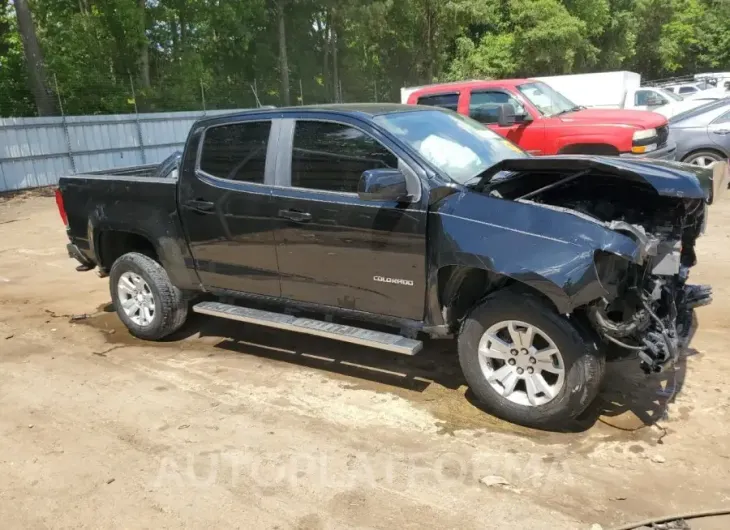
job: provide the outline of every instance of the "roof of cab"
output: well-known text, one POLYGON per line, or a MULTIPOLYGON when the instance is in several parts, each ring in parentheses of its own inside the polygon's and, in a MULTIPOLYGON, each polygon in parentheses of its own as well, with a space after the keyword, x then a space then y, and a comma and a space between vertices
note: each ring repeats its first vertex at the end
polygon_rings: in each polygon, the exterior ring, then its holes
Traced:
POLYGON ((415 97, 432 94, 449 93, 457 93, 462 90, 487 88, 494 87, 514 87, 531 82, 535 82, 535 79, 521 78, 516 79, 480 80, 461 81, 444 83, 439 83, 415 87, 410 87, 414 89, 409 95, 409 99, 415 97))
MULTIPOLYGON (((423 107, 416 107, 412 105, 389 103, 354 103, 350 104, 327 104, 277 108, 273 107, 252 109, 201 118, 198 123, 204 125, 209 122, 226 121, 236 117, 253 115, 270 116, 285 114, 315 113, 319 112, 331 114, 356 115, 371 118, 379 115, 405 112, 424 111, 423 107)), ((430 110, 439 110, 437 107, 430 110)))

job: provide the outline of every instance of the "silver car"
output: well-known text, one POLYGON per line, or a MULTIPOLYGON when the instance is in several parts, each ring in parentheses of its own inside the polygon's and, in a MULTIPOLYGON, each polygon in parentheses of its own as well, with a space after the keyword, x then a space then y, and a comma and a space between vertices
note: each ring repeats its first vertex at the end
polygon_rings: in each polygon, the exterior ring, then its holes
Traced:
POLYGON ((671 139, 677 143, 677 160, 687 163, 703 166, 708 166, 719 160, 727 160, 730 156, 730 98, 716 100, 674 116, 669 121, 671 139))

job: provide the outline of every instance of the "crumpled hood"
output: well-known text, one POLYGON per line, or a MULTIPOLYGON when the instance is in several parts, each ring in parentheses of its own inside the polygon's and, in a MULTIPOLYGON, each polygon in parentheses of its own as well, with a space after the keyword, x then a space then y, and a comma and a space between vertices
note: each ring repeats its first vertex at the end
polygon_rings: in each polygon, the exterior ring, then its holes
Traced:
POLYGON ((562 122, 566 123, 575 122, 581 123, 586 122, 597 125, 619 125, 636 129, 647 129, 659 127, 666 124, 666 118, 654 112, 636 110, 614 109, 584 109, 567 113, 559 116, 562 122))
POLYGON ((493 176, 502 171, 560 171, 568 174, 586 170, 592 170, 630 181, 647 183, 656 190, 659 195, 680 198, 713 200, 709 191, 713 186, 702 185, 700 179, 712 181, 713 170, 691 166, 676 162, 657 161, 650 159, 631 159, 616 157, 605 157, 582 155, 561 155, 557 156, 533 157, 521 159, 506 159, 489 168, 482 176, 482 182, 488 182, 493 176))

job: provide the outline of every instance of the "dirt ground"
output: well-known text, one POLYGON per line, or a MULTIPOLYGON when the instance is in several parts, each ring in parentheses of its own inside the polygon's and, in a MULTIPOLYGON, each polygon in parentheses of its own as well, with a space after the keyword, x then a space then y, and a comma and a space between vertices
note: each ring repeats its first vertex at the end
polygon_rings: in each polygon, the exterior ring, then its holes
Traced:
MULTIPOLYGON (((656 377, 641 376, 635 359, 611 364, 603 394, 590 410, 563 434, 532 431, 499 421, 475 407, 460 375, 453 342, 431 341, 420 356, 409 358, 276 330, 194 316, 179 335, 165 343, 147 343, 131 338, 111 310, 107 283, 92 272, 79 273, 65 253, 65 233, 52 197, 36 193, 0 199, 0 518, 5 528, 194 528, 331 529, 354 528, 588 528, 597 523, 605 527, 664 514, 730 506, 729 387, 724 384, 730 371, 728 313, 730 309, 730 201, 712 207, 709 228, 698 249, 700 263, 693 271, 692 280, 715 286, 715 304, 698 311, 699 327, 688 356, 674 370, 656 377)), ((729 528, 730 517, 692 521, 692 529, 729 528)))

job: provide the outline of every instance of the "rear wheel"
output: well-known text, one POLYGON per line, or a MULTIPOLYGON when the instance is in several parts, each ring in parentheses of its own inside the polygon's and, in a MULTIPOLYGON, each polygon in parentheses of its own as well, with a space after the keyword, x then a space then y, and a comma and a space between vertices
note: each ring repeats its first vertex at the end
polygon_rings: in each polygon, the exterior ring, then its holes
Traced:
POLYGON ((538 297, 530 294, 504 291, 491 295, 466 318, 459 339, 459 357, 463 372, 471 390, 487 411, 506 420, 526 426, 541 428, 560 428, 584 411, 597 395, 603 377, 605 361, 594 342, 585 338, 573 324, 538 297))
POLYGON ((692 153, 683 159, 683 162, 694 165, 705 167, 709 166, 718 161, 723 160, 723 156, 719 152, 712 151, 706 150, 708 151, 699 151, 692 153))
POLYGON ((109 277, 112 300, 119 317, 134 336, 148 340, 159 340, 176 331, 184 324, 188 313, 188 303, 182 291, 172 284, 164 268, 150 257, 137 253, 128 253, 117 259, 112 266, 109 277))

